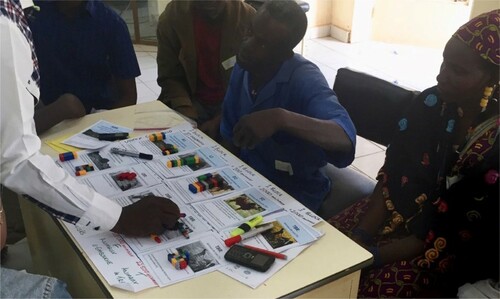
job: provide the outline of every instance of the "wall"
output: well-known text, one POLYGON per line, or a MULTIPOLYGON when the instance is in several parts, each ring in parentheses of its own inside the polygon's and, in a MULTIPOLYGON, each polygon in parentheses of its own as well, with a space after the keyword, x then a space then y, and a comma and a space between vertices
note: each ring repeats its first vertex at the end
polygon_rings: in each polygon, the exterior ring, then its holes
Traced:
POLYGON ((352 29, 350 37, 350 41, 351 43, 367 41, 371 40, 372 36, 373 27, 372 26, 372 18, 375 4, 377 0, 356 0, 354 4, 354 8, 352 20, 352 29))
POLYGON ((351 31, 352 27, 355 0, 331 0, 331 11, 332 15, 331 20, 331 25, 347 31, 351 31))
POLYGON ((491 11, 492 10, 496 9, 500 9, 500 1, 496 0, 471 0, 472 4, 471 15, 470 13, 471 17, 472 18, 482 13, 491 11))
POLYGON ((353 21, 355 5, 355 0, 331 0, 331 16, 330 35, 338 40, 345 42, 350 42, 351 37, 351 33, 353 25, 353 21))
POLYGON ((420 46, 443 48, 447 41, 460 25, 469 20, 471 5, 461 2, 455 2, 451 0, 376 0, 373 11, 372 26, 372 39, 378 41, 403 44, 410 44, 420 46))
POLYGON ((308 21, 308 29, 306 33, 306 38, 314 38, 328 36, 330 35, 331 11, 331 0, 305 0, 309 5, 309 11, 306 13, 308 21))

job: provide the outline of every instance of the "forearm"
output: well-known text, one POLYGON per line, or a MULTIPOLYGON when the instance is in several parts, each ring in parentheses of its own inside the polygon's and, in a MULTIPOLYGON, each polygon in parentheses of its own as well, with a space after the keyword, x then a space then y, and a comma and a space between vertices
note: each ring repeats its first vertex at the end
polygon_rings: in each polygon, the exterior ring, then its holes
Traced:
MULTIPOLYGON (((8 151, 2 152, 2 184, 16 192, 22 194, 27 194, 45 206, 49 207, 55 211, 57 216, 71 215, 79 218, 78 224, 84 226, 99 227, 104 230, 109 230, 116 224, 121 212, 121 206, 97 193, 89 187, 80 183, 61 168, 57 166, 51 158, 38 152, 29 154, 30 151, 20 150, 17 155, 10 155, 8 151)), ((18 144, 17 149, 22 149, 18 144)))
POLYGON ((375 236, 378 231, 385 220, 387 218, 388 214, 382 195, 381 187, 382 183, 378 182, 370 198, 369 207, 368 205, 367 211, 360 220, 359 224, 357 227, 367 233, 371 236, 375 236))
POLYGON ((64 110, 57 108, 57 105, 50 105, 44 106, 39 108, 35 111, 34 118, 37 134, 41 134, 59 123, 67 118, 64 110))
POLYGON ((37 134, 41 134, 52 127, 56 125, 63 120, 77 118, 85 116, 86 112, 85 108, 79 99, 75 95, 69 94, 62 94, 53 104, 45 105, 40 101, 35 111, 34 118, 37 134))
POLYGON ((278 130, 284 131, 301 139, 306 140, 322 148, 327 152, 340 152, 347 153, 352 150, 353 144, 343 129, 343 128, 333 121, 317 119, 282 109, 277 109, 277 122, 278 130))
POLYGON ((424 251, 424 246, 425 242, 413 235, 400 239, 395 239, 391 242, 385 245, 381 246, 378 250, 378 257, 376 257, 375 264, 382 265, 398 261, 404 260, 408 260, 412 259, 420 254, 424 251))
POLYGON ((181 46, 175 32, 173 31, 173 27, 166 15, 162 14, 157 29, 158 46, 157 53, 157 58, 158 74, 157 83, 161 88, 161 92, 159 100, 174 109, 184 106, 192 106, 190 96, 188 79, 186 72, 183 67, 183 63, 179 59, 181 46))
POLYGON ((112 106, 109 108, 119 108, 137 104, 137 92, 135 78, 130 79, 114 79, 117 97, 113 102, 112 106))

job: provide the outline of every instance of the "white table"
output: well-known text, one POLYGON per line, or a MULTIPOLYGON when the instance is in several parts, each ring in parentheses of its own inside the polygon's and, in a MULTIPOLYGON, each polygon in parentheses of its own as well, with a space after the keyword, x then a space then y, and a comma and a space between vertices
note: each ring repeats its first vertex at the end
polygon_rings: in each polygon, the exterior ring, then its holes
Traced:
MULTIPOLYGON (((372 263, 372 255, 326 222, 322 222, 314 227, 326 233, 323 237, 317 241, 257 289, 253 289, 219 272, 215 272, 163 288, 151 288, 138 293, 132 293, 109 286, 73 238, 59 220, 53 218, 27 200, 21 198, 21 207, 33 260, 34 268, 37 273, 54 276, 66 282, 73 297, 156 298, 269 298, 284 297, 329 298, 333 297, 356 298, 361 269, 372 263)), ((77 133, 101 119, 120 125, 132 128, 153 128, 153 130, 136 130, 130 135, 138 136, 180 123, 182 118, 160 102, 156 101, 85 116, 77 120, 66 121, 51 129, 41 136, 43 141, 52 140, 77 133)), ((42 152, 56 157, 57 152, 45 144, 42 147, 42 152)))

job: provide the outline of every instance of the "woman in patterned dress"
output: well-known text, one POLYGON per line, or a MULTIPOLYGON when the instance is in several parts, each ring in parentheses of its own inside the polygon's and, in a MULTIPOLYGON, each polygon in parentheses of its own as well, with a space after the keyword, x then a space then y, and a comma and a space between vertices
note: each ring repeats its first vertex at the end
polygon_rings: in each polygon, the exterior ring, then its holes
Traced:
POLYGON ((456 296, 458 287, 462 284, 488 278, 498 281, 499 267, 499 117, 498 94, 500 55, 500 10, 495 10, 475 18, 459 28, 446 45, 440 72, 437 77, 438 85, 422 92, 398 124, 399 131, 387 150, 385 162, 378 175, 378 183, 370 197, 356 204, 329 220, 331 224, 343 231, 374 255, 374 264, 362 274, 358 297, 389 297, 456 296))

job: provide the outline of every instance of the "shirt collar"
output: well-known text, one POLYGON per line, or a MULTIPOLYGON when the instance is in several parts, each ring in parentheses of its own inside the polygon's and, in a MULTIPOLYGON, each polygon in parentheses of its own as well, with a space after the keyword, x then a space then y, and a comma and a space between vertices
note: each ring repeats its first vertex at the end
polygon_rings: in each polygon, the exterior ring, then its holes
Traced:
POLYGON ((87 0, 85 6, 85 8, 89 13, 92 17, 95 16, 96 11, 96 7, 95 2, 94 0, 87 0))
POLYGON ((297 64, 299 64, 303 59, 303 58, 300 54, 294 53, 294 55, 288 59, 283 62, 273 81, 278 82, 285 82, 289 81, 289 80, 296 68, 297 64))
POLYGON ((34 6, 34 4, 32 0, 20 0, 20 2, 22 9, 24 9, 34 6))
MULTIPOLYGON (((97 10, 95 2, 95 0, 85 0, 85 2, 84 6, 85 10, 90 16, 94 17, 97 10)), ((28 1, 32 2, 34 0, 20 0, 21 2, 24 1, 28 1)), ((58 0, 49 0, 47 2, 55 2, 58 0)), ((41 0, 36 1, 40 3, 40 6, 42 1, 43 0, 41 0)), ((51 6, 55 9, 55 3, 51 6)))

